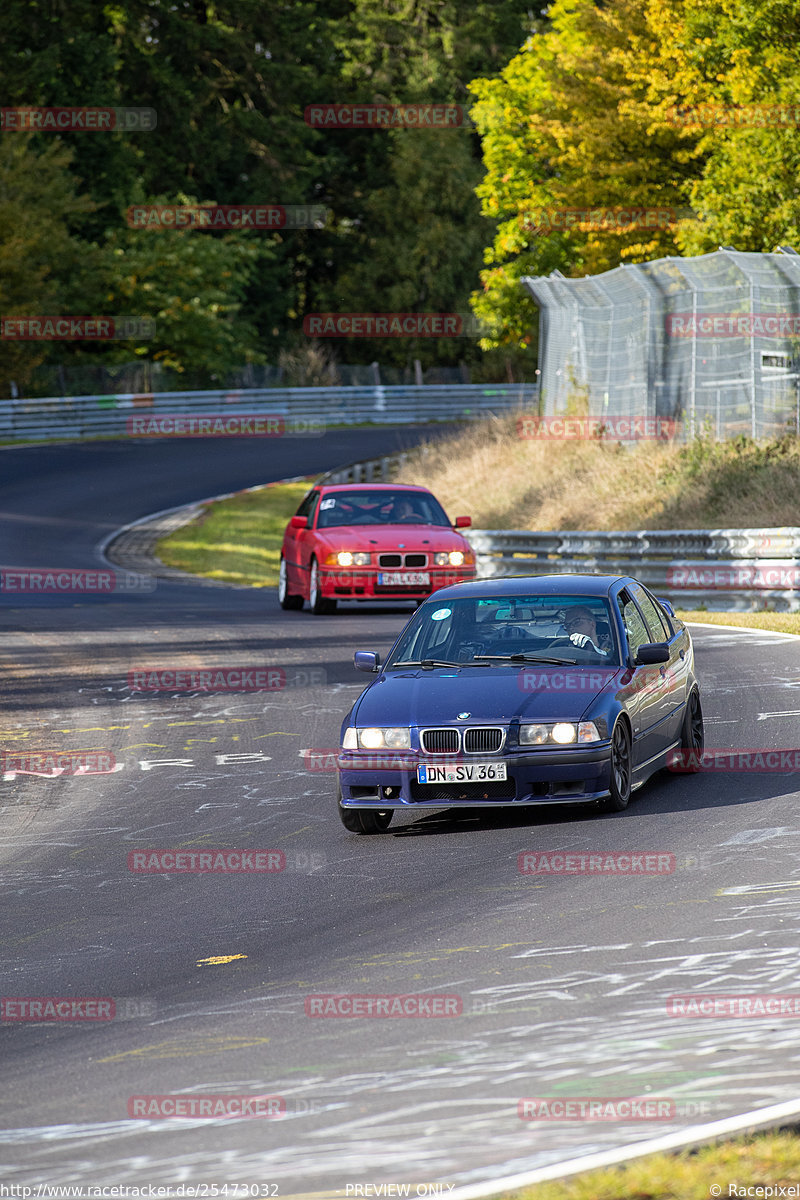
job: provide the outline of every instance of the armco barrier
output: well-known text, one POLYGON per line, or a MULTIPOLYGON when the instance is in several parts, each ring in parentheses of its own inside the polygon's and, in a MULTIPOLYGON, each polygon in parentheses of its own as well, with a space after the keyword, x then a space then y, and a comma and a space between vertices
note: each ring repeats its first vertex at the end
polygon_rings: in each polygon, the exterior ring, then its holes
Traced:
POLYGON ((785 611, 800 611, 800 528, 794 527, 755 529, 678 530, 617 532, 585 531, 560 532, 505 530, 469 530, 465 532, 476 552, 479 577, 564 573, 631 574, 659 595, 672 600, 676 607, 691 608, 702 604, 710 609, 749 611, 767 607, 785 611))
POLYGON ((315 422, 323 426, 358 424, 407 424, 434 421, 459 421, 489 414, 522 409, 538 411, 538 385, 520 383, 455 385, 245 389, 234 391, 196 391, 12 400, 0 400, 0 441, 126 436, 128 422, 131 416, 169 414, 269 414, 297 421, 315 422))

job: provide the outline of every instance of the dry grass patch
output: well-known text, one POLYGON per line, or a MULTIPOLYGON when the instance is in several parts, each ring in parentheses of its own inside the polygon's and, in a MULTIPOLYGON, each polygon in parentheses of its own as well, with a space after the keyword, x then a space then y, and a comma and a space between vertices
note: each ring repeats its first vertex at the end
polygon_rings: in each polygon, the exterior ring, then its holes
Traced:
POLYGON ((410 455, 400 479, 430 487, 450 514, 471 513, 475 527, 565 530, 588 529, 605 530, 734 527, 769 527, 800 524, 800 442, 793 435, 759 443, 743 437, 719 443, 701 437, 688 444, 643 441, 630 447, 596 439, 584 441, 537 441, 518 438, 516 416, 503 416, 477 422, 450 439, 423 444, 410 455))

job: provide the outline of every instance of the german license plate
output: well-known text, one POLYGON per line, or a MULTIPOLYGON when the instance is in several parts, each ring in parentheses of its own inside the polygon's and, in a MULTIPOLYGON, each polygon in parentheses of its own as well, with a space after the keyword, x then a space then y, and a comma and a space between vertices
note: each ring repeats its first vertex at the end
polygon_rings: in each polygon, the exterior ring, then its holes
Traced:
POLYGON ((507 780, 506 762, 492 762, 488 763, 451 764, 443 763, 418 765, 417 783, 426 784, 495 781, 507 780))
POLYGON ((426 586, 430 584, 430 576, 428 572, 378 572, 378 586, 426 586))

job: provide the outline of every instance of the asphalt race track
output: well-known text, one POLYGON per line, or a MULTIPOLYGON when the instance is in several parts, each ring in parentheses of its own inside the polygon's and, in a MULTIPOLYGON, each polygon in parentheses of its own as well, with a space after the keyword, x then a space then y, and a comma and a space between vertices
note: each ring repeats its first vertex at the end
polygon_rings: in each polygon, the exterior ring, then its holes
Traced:
MULTIPOLYGON (((366 681, 351 666, 355 648, 386 650, 412 609, 346 606, 334 617, 280 612, 274 592, 160 581, 150 593, 100 597, 0 596, 2 703, 0 749, 109 751, 123 767, 111 775, 7 776, 0 784, 0 929, 3 997, 113 997, 115 1020, 0 1024, 0 1179, 6 1184, 150 1185, 268 1183, 279 1197, 370 1184, 475 1183, 793 1098, 800 1059, 796 1021, 789 1017, 683 1019, 667 1015, 667 997, 687 993, 800 993, 797 933, 799 881, 796 773, 660 774, 617 817, 566 809, 397 817, 386 836, 346 834, 334 809, 334 773, 302 752, 336 747, 341 717, 366 681), (285 670, 287 686, 273 691, 218 694, 132 692, 126 679, 133 668, 267 666, 285 670), (266 874, 146 874, 128 870, 129 851, 175 847, 273 849, 285 855, 285 870, 266 874), (675 854, 675 871, 651 877, 520 874, 517 856, 529 851, 675 854), (425 1018, 323 1018, 306 1015, 306 998, 329 993, 456 995, 461 1015, 425 1018), (670 1103, 661 1121, 521 1121, 519 1099, 571 1097, 657 1097, 670 1103), (131 1096, 278 1096, 278 1118, 130 1117, 131 1096)), ((5 566, 98 567, 97 547, 115 528, 153 511, 221 492, 365 458, 414 440, 416 431, 340 431, 319 439, 105 443, 0 450, 0 561, 5 566)), ((710 747, 794 748, 800 707, 800 639, 700 627, 694 630, 710 747)))

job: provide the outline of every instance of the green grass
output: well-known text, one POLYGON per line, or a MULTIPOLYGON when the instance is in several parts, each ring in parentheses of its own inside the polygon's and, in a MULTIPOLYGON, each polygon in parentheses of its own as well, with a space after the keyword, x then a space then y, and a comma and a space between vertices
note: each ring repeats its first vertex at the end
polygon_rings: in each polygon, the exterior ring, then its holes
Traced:
POLYGON ((710 624, 731 625, 769 630, 800 635, 800 613, 791 613, 762 610, 755 612, 729 612, 697 610, 676 610, 677 614, 684 622, 697 622, 710 624))
MULTIPOLYGON (((519 1200, 708 1200, 712 1196, 747 1195, 747 1188, 772 1186, 778 1196, 777 1186, 800 1185, 800 1140, 793 1131, 752 1135, 692 1151, 648 1156, 625 1165, 582 1173, 557 1182, 547 1183, 502 1194, 504 1198, 519 1200), (736 1190, 729 1191, 729 1185, 735 1185, 736 1190)), ((750 1196, 766 1195, 765 1191, 752 1190, 750 1196)))
POLYGON ((305 481, 266 486, 259 490, 209 504, 199 518, 162 539, 156 544, 156 554, 166 565, 189 573, 227 582, 258 587, 277 586, 281 545, 286 524, 313 483, 312 477, 305 481))

